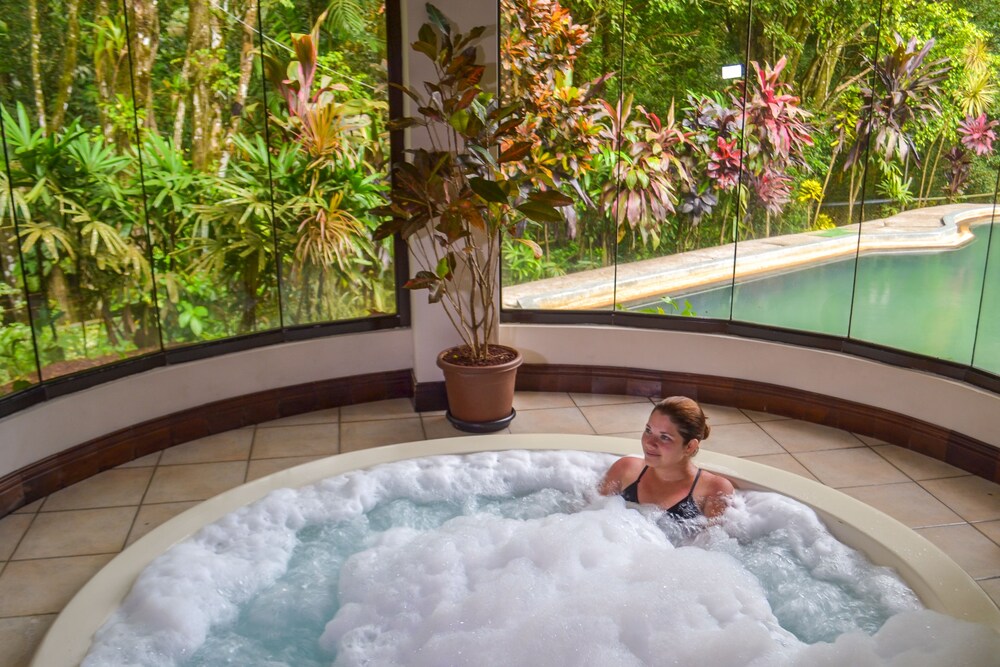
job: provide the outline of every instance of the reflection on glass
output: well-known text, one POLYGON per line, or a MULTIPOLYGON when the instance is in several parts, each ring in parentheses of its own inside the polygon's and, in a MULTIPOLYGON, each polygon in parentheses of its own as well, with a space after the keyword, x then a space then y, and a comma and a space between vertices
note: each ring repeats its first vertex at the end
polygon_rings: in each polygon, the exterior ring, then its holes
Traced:
POLYGON ((338 11, 323 12, 312 24, 306 2, 296 11, 271 13, 264 25, 269 119, 268 132, 277 240, 281 261, 284 323, 293 325, 387 313, 395 310, 391 240, 376 244, 370 236, 376 221, 367 211, 381 204, 389 170, 387 50, 383 0, 365 0, 355 4, 340 4, 338 11))
POLYGON ((123 16, 117 4, 25 0, 5 5, 5 30, 0 38, 0 99, 14 201, 14 233, 5 238, 8 265, 18 246, 43 379, 90 368, 158 348, 147 238, 139 199, 139 170, 135 152, 135 127, 123 16))

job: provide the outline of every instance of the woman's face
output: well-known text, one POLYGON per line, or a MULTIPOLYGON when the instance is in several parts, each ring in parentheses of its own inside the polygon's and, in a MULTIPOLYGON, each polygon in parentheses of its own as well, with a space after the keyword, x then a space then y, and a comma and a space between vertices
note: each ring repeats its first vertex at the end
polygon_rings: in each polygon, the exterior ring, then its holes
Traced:
POLYGON ((682 437, 673 421, 667 416, 654 411, 650 416, 645 427, 641 440, 646 463, 652 466, 681 462, 688 454, 691 447, 695 441, 685 444, 682 437))

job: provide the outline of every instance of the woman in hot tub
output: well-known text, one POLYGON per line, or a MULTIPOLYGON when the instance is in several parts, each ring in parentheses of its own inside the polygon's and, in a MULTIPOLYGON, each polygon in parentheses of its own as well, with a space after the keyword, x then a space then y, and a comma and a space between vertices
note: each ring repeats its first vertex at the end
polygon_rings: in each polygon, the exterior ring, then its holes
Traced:
POLYGON ((725 510, 734 491, 732 483, 726 478, 698 468, 692 460, 699 450, 700 442, 709 437, 710 429, 703 411, 696 401, 686 397, 674 396, 656 403, 645 426, 641 440, 644 458, 624 457, 615 462, 607 472, 600 488, 603 495, 621 494, 626 501, 657 505, 678 519, 692 519, 703 515, 709 518, 717 516, 725 510))

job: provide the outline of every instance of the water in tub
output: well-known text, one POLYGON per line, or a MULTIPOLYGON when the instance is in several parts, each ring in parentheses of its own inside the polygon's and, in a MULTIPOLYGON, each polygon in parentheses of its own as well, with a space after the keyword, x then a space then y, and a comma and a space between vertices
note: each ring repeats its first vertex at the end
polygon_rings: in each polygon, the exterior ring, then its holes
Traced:
POLYGON ((596 484, 614 457, 593 453, 515 451, 407 460, 346 474, 297 490, 279 490, 205 528, 149 564, 117 612, 98 633, 84 666, 211 666, 270 667, 359 666, 592 667, 657 665, 764 666, 878 665, 996 667, 1000 638, 993 630, 926 610, 893 571, 872 565, 860 554, 833 539, 810 508, 775 493, 740 492, 720 523, 707 528, 681 526, 657 510, 597 495, 596 484))

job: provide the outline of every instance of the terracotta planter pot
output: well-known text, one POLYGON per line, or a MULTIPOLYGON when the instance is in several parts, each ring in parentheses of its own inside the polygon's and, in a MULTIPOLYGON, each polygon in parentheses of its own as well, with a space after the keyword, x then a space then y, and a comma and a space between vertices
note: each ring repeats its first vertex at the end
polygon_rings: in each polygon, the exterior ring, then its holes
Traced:
POLYGON ((490 432, 505 428, 514 417, 515 413, 512 407, 517 368, 524 362, 521 354, 512 348, 506 348, 516 353, 516 358, 509 362, 492 366, 467 366, 455 364, 445 360, 453 348, 440 352, 436 363, 444 372, 449 407, 447 418, 458 429, 470 432, 490 432))

